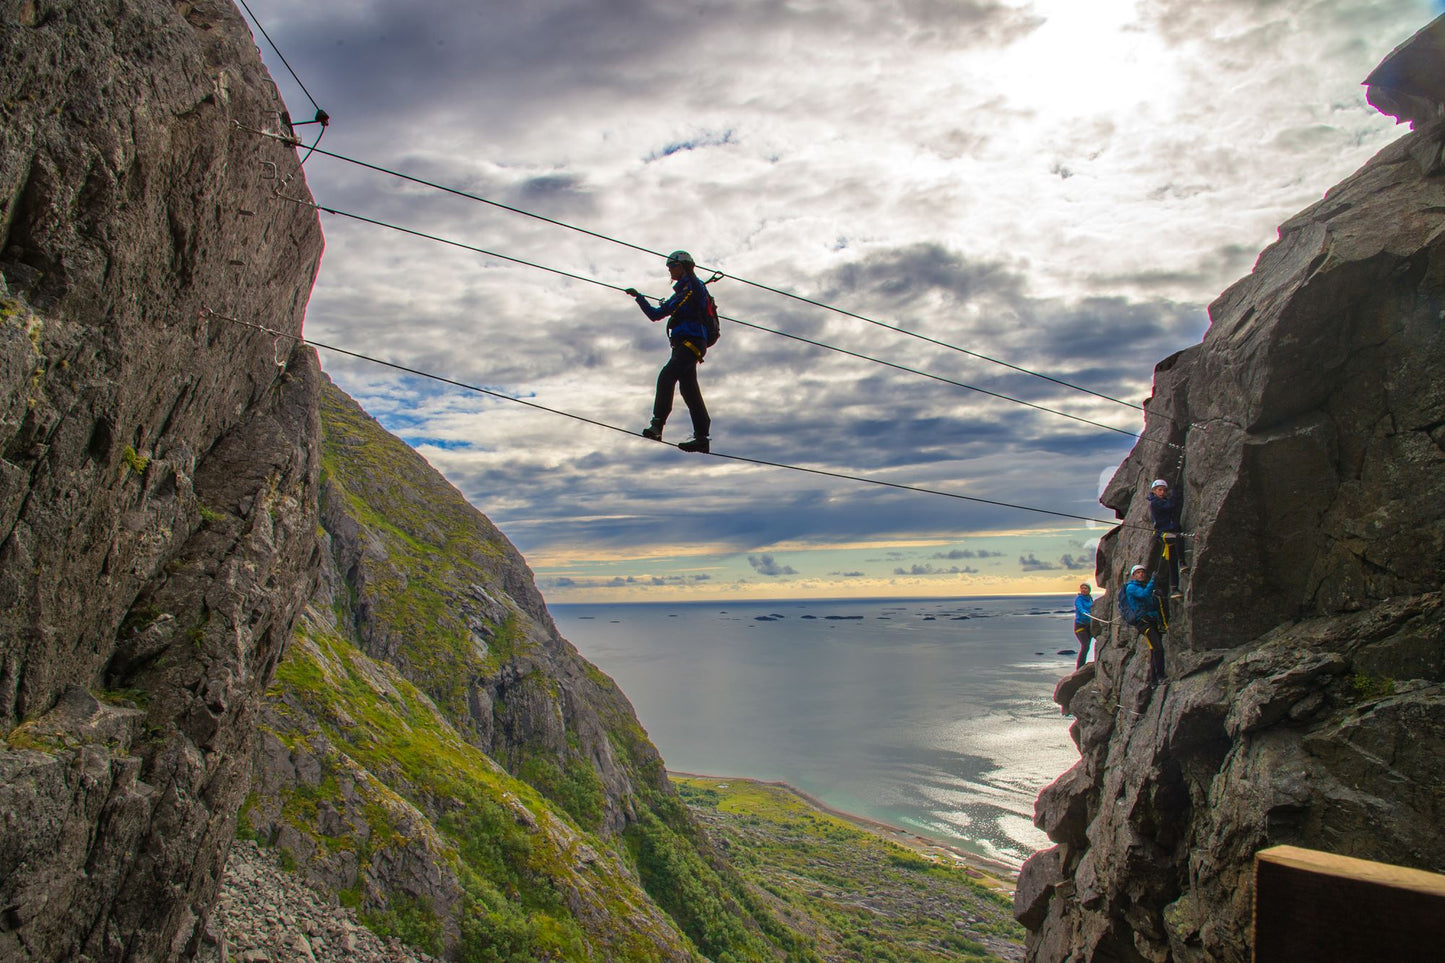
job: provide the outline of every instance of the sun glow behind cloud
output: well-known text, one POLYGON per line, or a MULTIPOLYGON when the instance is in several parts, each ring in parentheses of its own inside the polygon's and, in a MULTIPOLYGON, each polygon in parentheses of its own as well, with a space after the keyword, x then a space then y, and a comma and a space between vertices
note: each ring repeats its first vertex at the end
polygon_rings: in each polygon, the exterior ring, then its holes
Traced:
POLYGON ((1053 1, 1029 6, 1044 21, 1040 27, 1006 51, 996 55, 990 69, 1007 99, 1029 114, 1032 122, 1041 128, 1095 117, 1117 122, 1131 115, 1147 120, 1167 117, 1181 89, 1180 64, 1168 57, 1160 38, 1137 27, 1137 0, 1091 0, 1087 2, 1053 1))

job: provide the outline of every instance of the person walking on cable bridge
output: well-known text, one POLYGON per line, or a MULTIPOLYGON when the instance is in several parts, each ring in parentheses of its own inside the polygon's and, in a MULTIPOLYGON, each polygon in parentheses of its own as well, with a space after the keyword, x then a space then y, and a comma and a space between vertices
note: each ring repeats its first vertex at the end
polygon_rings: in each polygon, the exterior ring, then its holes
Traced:
POLYGON ((710 295, 702 280, 696 276, 694 259, 687 251, 678 250, 669 255, 666 264, 674 284, 672 295, 654 308, 635 288, 627 288, 625 292, 634 299, 646 316, 654 322, 668 317, 667 331, 671 348, 670 358, 659 373, 651 424, 641 432, 644 437, 661 441, 664 426, 672 410, 675 389, 679 390, 691 416, 695 437, 676 446, 683 451, 709 453, 710 419, 697 380, 697 366, 702 362, 710 341, 710 295))

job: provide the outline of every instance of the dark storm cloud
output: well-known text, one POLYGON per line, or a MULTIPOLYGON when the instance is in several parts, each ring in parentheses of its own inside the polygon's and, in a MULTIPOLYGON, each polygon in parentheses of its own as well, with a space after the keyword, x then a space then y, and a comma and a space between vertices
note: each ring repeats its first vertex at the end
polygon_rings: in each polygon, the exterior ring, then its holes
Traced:
POLYGON ((962 303, 984 296, 1017 299, 1023 289, 1023 276, 998 263, 974 263, 938 244, 921 243, 907 247, 872 253, 862 260, 838 268, 823 280, 821 287, 827 300, 845 299, 857 295, 886 298, 891 307, 900 307, 934 292, 945 292, 962 303))
POLYGON ((1233 244, 1220 246, 1201 261, 1187 269, 1167 271, 1163 270, 1151 270, 1128 273, 1093 273, 1090 277, 1091 282, 1102 287, 1130 287, 1143 290, 1158 289, 1170 290, 1182 286, 1206 283, 1220 289, 1249 272, 1259 254, 1259 250, 1252 246, 1233 244))
POLYGON ((756 571, 763 575, 772 577, 798 574, 791 566, 778 564, 771 554, 761 554, 759 555, 749 555, 747 560, 750 566, 756 571))
POLYGON ((596 205, 583 177, 572 174, 550 174, 527 178, 519 183, 515 189, 501 192, 503 199, 523 208, 552 216, 566 216, 576 218, 591 214, 595 211, 596 205))
MULTIPOLYGON (((975 0, 896 0, 857 5, 853 11, 841 15, 869 17, 874 29, 894 32, 905 31, 913 44, 941 44, 953 47, 982 46, 1005 46, 1022 38, 1042 24, 1043 20, 1025 8, 975 0)), ((833 13, 834 5, 829 5, 828 10, 833 13)))
POLYGON ((896 567, 893 571, 893 575, 909 575, 916 576, 962 574, 978 574, 979 570, 970 566, 941 568, 928 564, 914 564, 910 568, 896 567))
POLYGON ((1094 567, 1094 561, 1092 557, 1082 556, 1076 556, 1069 554, 1065 554, 1060 557, 1059 565, 1064 569, 1072 571, 1087 570, 1092 570, 1094 567))
POLYGON ((929 558, 950 560, 973 559, 980 559, 998 557, 1003 557, 1006 553, 1000 551, 978 550, 964 549, 960 550, 956 549, 945 553, 935 553, 929 558))
MULTIPOLYGON (((295 62, 309 66, 306 75, 326 77, 327 84, 307 84, 324 104, 328 86, 368 105, 373 124, 381 113, 421 119, 450 105, 508 106, 519 121, 530 104, 549 99, 563 100, 580 80, 603 86, 625 84, 626 76, 614 67, 644 50, 651 39, 677 26, 677 17, 652 16, 651 3, 614 0, 606 4, 547 3, 462 5, 432 0, 402 4, 383 2, 323 2, 273 9, 274 34, 295 62), (635 28, 639 17, 649 17, 649 37, 643 37, 635 28), (427 89, 419 92, 414 82, 424 73, 427 89)), ((257 14, 266 17, 269 2, 256 4, 257 14)))
MULTIPOLYGON (((1331 47, 1358 44, 1362 34, 1401 29, 1401 9, 1398 5, 1360 3, 1311 4, 1302 12, 1297 5, 1281 0, 1158 0, 1140 8, 1140 16, 1167 41, 1178 43, 1208 41, 1213 46, 1266 63, 1277 55, 1280 33, 1301 31, 1307 20, 1331 47), (1219 25, 1231 22, 1252 22, 1250 29, 1239 31, 1220 31, 1219 25)), ((1361 51, 1367 57, 1380 58, 1381 50, 1361 51)))
MULTIPOLYGON (((723 93, 722 78, 731 72, 772 65, 770 47, 756 43, 760 35, 809 37, 819 50, 842 49, 859 32, 886 31, 915 43, 958 47, 1006 44, 1025 35, 1042 21, 1029 13, 1001 3, 905 0, 895 3, 854 2, 807 8, 768 4, 717 6, 638 0, 463 4, 429 0, 407 3, 317 0, 302 6, 260 0, 252 6, 322 104, 343 99, 368 106, 365 120, 379 130, 422 129, 428 122, 483 115, 500 133, 527 125, 530 115, 592 103, 636 99, 640 108, 662 88, 672 92, 723 93), (712 56, 700 60, 694 51, 711 50, 712 56)), ((357 119, 334 112, 337 123, 357 119)))
POLYGON ((1026 555, 1020 555, 1019 560, 1020 568, 1024 571, 1046 571, 1055 570, 1060 566, 1040 560, 1031 552, 1026 555))

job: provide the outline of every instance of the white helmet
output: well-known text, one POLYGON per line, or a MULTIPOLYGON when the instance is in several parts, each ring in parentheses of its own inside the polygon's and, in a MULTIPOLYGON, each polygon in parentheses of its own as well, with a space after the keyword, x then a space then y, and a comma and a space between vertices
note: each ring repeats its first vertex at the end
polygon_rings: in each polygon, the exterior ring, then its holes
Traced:
POLYGON ((676 250, 667 256, 667 264, 669 267, 675 264, 679 264, 691 267, 695 266, 695 262, 691 254, 684 250, 676 250))

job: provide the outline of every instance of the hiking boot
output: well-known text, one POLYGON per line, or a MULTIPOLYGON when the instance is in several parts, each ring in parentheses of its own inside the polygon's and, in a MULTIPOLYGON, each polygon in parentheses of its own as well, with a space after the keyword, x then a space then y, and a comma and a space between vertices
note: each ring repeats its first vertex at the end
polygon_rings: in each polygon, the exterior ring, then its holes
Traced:
POLYGON ((705 437, 701 438, 695 438, 679 443, 677 447, 681 450, 687 452, 706 453, 710 453, 709 439, 705 437))
POLYGON ((657 441, 661 441, 664 423, 654 419, 647 428, 642 429, 641 435, 646 438, 657 441))

